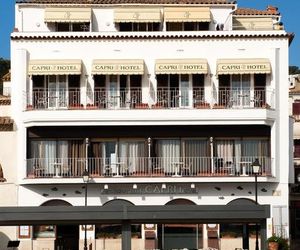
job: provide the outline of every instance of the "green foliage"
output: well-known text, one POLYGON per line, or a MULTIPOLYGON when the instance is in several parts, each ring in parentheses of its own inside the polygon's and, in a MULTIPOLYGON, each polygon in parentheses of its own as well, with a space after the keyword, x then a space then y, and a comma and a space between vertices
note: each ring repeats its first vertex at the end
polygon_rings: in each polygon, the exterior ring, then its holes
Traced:
POLYGON ((300 70, 299 67, 295 66, 289 66, 289 75, 300 74, 300 70))
POLYGON ((277 242, 279 246, 279 250, 289 250, 289 247, 287 239, 285 239, 279 236, 274 235, 270 237, 269 237, 267 241, 270 242, 277 242))
POLYGON ((1 58, 0 59, 0 74, 1 80, 2 82, 2 78, 7 72, 8 74, 8 72, 10 68, 10 60, 5 59, 1 58))

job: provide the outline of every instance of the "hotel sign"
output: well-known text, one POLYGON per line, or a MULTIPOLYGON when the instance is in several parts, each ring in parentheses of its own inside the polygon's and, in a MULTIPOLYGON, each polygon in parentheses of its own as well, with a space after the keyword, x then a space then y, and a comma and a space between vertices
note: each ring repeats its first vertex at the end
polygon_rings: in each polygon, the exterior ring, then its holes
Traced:
POLYGON ((253 73, 253 74, 257 73, 257 74, 261 73, 268 74, 266 73, 271 73, 271 69, 270 62, 266 59, 248 59, 243 60, 243 59, 238 60, 234 59, 230 60, 231 59, 225 60, 226 59, 222 60, 218 61, 217 73, 220 74, 249 74, 253 73))
POLYGON ((144 74, 144 64, 143 60, 94 60, 92 68, 92 74, 96 74, 107 75, 112 74, 119 75, 123 75, 140 74, 140 75, 144 74))
POLYGON ((156 61, 155 70, 156 74, 207 74, 207 62, 206 60, 196 59, 184 59, 180 60, 176 59, 173 60, 169 59, 165 60, 161 59, 163 60, 158 60, 156 61))
POLYGON ((28 71, 29 75, 60 75, 81 74, 81 60, 62 60, 64 61, 58 60, 33 60, 29 62, 29 64, 28 71))
POLYGON ((194 189, 190 188, 190 187, 174 185, 166 185, 166 188, 162 188, 162 185, 152 185, 148 184, 150 185, 143 185, 139 186, 135 189, 123 187, 117 188, 104 189, 100 189, 100 193, 103 195, 120 194, 141 194, 139 195, 146 194, 194 194, 198 193, 198 190, 194 188, 194 189))

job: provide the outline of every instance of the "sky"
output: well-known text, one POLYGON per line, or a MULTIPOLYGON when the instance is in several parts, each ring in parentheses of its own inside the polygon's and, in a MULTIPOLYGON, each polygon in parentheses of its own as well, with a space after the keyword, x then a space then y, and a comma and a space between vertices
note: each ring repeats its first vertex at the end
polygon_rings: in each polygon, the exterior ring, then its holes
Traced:
MULTIPOLYGON (((295 37, 290 47, 290 55, 289 60, 290 66, 298 66, 300 69, 300 36, 300 24, 299 26, 300 20, 299 13, 300 5, 300 0, 237 0, 238 7, 257 8, 256 9, 264 10, 269 5, 278 7, 281 14, 283 23, 287 32, 295 33, 295 37)), ((14 4, 15 0, 0 0, 0 57, 7 59, 10 59, 10 34, 13 30, 14 26, 14 4)))

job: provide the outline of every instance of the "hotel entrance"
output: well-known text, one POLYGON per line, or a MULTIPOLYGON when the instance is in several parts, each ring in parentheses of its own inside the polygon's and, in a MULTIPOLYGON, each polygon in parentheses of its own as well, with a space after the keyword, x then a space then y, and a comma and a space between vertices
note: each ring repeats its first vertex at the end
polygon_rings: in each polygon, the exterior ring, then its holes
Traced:
POLYGON ((197 249, 202 248, 202 224, 163 224, 158 226, 158 236, 157 234, 158 239, 159 249, 169 250, 174 249, 197 249))

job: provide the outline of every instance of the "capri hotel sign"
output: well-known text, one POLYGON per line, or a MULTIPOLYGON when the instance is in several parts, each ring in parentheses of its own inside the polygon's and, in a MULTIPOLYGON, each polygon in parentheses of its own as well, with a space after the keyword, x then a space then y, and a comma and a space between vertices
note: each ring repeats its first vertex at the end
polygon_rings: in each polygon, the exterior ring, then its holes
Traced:
POLYGON ((31 75, 45 75, 54 74, 58 75, 67 74, 81 74, 81 60, 34 60, 29 62, 28 73, 31 75))
POLYGON ((155 70, 157 75, 158 74, 175 74, 173 73, 180 74, 206 74, 207 72, 207 61, 202 59, 177 59, 171 60, 173 59, 169 59, 163 60, 165 59, 161 59, 156 61, 155 70))
POLYGON ((249 62, 241 60, 242 61, 234 61, 226 60, 218 62, 218 74, 232 74, 239 73, 237 74, 262 73, 269 73, 271 72, 271 68, 270 63, 268 60, 257 59, 257 61, 253 60, 249 62))
POLYGON ((92 68, 92 73, 95 74, 103 74, 101 75, 108 74, 144 74, 144 61, 142 60, 131 60, 122 59, 118 60, 94 60, 92 68))

